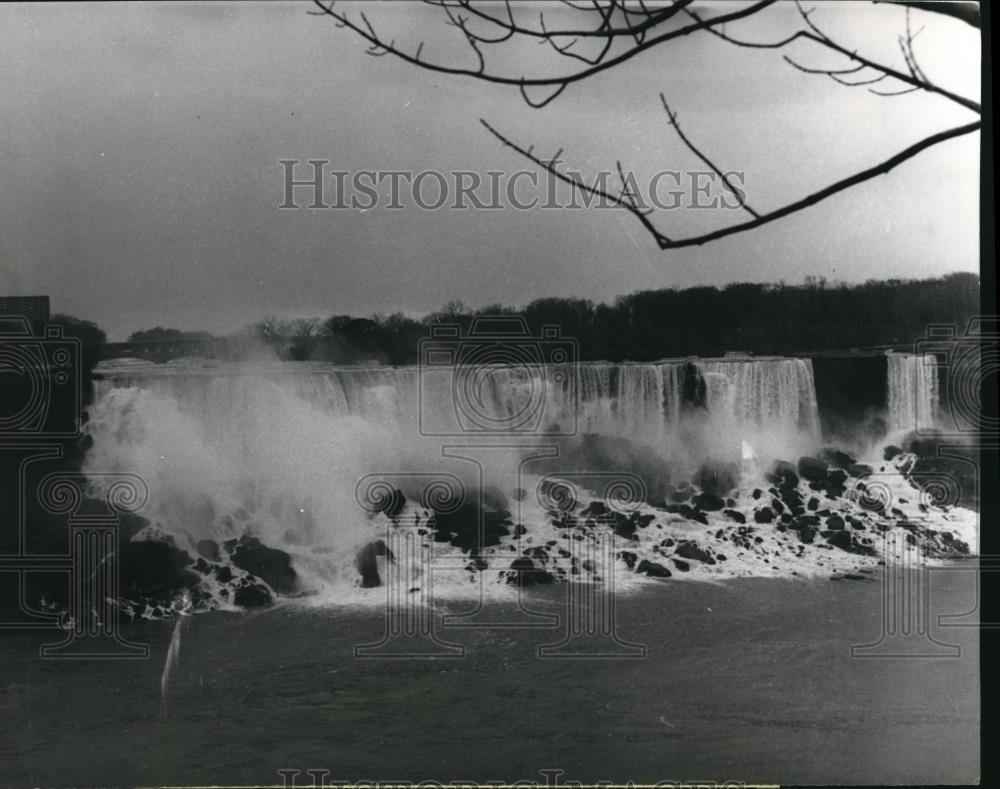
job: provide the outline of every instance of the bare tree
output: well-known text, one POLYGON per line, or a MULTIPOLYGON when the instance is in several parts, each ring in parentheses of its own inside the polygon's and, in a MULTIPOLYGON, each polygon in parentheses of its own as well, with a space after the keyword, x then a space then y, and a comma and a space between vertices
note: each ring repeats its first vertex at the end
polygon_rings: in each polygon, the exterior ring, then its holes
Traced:
POLYGON ((913 47, 918 31, 911 31, 910 8, 957 18, 978 29, 981 24, 978 3, 893 0, 872 0, 906 7, 905 31, 897 38, 906 69, 898 69, 846 47, 827 34, 813 18, 815 9, 808 10, 795 0, 800 26, 795 32, 775 41, 748 40, 731 34, 726 25, 753 17, 775 4, 777 0, 756 0, 736 10, 712 14, 694 10, 694 0, 561 0, 579 23, 554 27, 546 23, 544 12, 530 11, 532 22, 526 21, 531 4, 480 2, 476 0, 423 0, 441 11, 447 25, 456 29, 471 51, 475 67, 460 67, 424 58, 424 41, 407 48, 381 37, 365 12, 349 13, 333 0, 313 0, 320 10, 311 13, 332 18, 338 27, 347 28, 367 41, 369 55, 393 56, 422 69, 516 87, 530 107, 543 109, 573 84, 617 66, 646 51, 693 34, 710 34, 736 47, 780 51, 796 42, 805 42, 842 60, 839 67, 814 67, 782 54, 789 67, 888 98, 920 90, 938 96, 975 114, 969 123, 939 131, 897 151, 894 155, 802 197, 766 211, 755 210, 718 165, 682 129, 664 94, 659 94, 667 122, 684 145, 718 176, 747 218, 735 224, 691 236, 667 235, 655 221, 653 209, 641 205, 628 187, 620 162, 615 162, 623 185, 616 193, 605 188, 600 180, 588 185, 577 173, 559 167, 562 148, 549 158, 536 154, 533 146, 518 144, 483 118, 479 120, 494 137, 558 179, 632 214, 664 250, 699 245, 756 228, 796 213, 891 170, 902 163, 943 142, 978 131, 981 127, 981 103, 938 86, 922 71, 913 47), (517 40, 533 40, 548 46, 573 66, 567 72, 555 75, 513 76, 492 71, 487 56, 490 48, 517 40))

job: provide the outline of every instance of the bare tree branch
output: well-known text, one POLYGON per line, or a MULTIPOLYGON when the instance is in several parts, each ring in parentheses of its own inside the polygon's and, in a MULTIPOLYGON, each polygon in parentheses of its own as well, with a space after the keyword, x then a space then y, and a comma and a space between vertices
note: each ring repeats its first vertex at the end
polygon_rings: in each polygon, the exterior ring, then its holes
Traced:
POLYGON ((758 216, 751 220, 699 235, 682 238, 671 238, 660 231, 650 220, 647 212, 643 212, 623 195, 615 196, 561 171, 552 163, 543 160, 533 154, 531 148, 524 149, 500 133, 482 118, 481 123, 499 140, 556 177, 594 196, 599 197, 627 210, 635 216, 652 235, 661 249, 674 249, 699 245, 756 228, 777 220, 812 206, 834 195, 886 173, 934 145, 977 131, 981 128, 981 120, 931 135, 908 147, 879 164, 831 184, 800 199, 758 216))
MULTIPOLYGON (((566 75, 550 77, 515 77, 492 74, 481 70, 449 66, 418 59, 413 55, 397 47, 393 43, 380 40, 363 13, 360 14, 363 24, 359 24, 348 18, 346 14, 335 11, 336 0, 314 0, 314 4, 321 9, 322 14, 331 17, 356 33, 380 50, 386 50, 400 59, 428 70, 443 73, 475 77, 490 82, 518 86, 522 89, 526 86, 559 86, 559 93, 568 85, 580 81, 625 62, 640 53, 660 44, 683 37, 712 26, 748 17, 773 4, 777 0, 760 0, 742 9, 713 17, 662 33, 600 63, 566 75)), ((551 99, 531 106, 545 106, 551 99)))
POLYGON ((732 194, 743 209, 754 217, 759 219, 760 215, 746 202, 745 195, 733 185, 727 174, 720 169, 689 140, 682 130, 677 120, 677 115, 669 108, 663 92, 660 96, 661 102, 667 114, 669 122, 685 145, 703 162, 717 174, 728 191, 732 194))
MULTIPOLYGON (((775 42, 755 42, 737 39, 712 26, 705 29, 709 32, 735 46, 760 49, 780 49, 798 40, 809 40, 845 57, 861 66, 869 68, 907 84, 942 96, 981 115, 981 104, 942 88, 926 80, 879 63, 865 57, 838 44, 826 35, 811 19, 811 11, 804 10, 798 0, 794 0, 799 12, 808 29, 800 30, 785 38, 775 42)), ((803 72, 830 75, 839 71, 830 69, 809 69, 786 57, 786 61, 803 72)), ((702 18, 697 12, 686 9, 687 15, 697 20, 702 18)))
MULTIPOLYGON (((783 53, 784 61, 802 73, 825 76, 847 87, 863 86, 874 95, 889 97, 920 91, 940 96, 981 115, 981 103, 940 87, 927 78, 916 57, 912 43, 922 30, 911 30, 910 7, 951 16, 979 27, 978 8, 962 2, 906 2, 902 0, 878 0, 906 7, 905 33, 896 39, 906 68, 902 71, 872 59, 833 40, 812 17, 816 9, 805 9, 799 0, 794 0, 802 27, 776 41, 753 41, 730 36, 724 25, 754 16, 777 1, 757 0, 737 10, 708 16, 692 9, 693 0, 677 0, 651 9, 644 0, 637 0, 631 5, 625 0, 561 0, 576 15, 589 14, 594 21, 590 27, 551 27, 539 12, 537 28, 519 22, 509 0, 503 0, 502 12, 488 11, 471 0, 424 0, 445 12, 448 26, 458 28, 476 59, 476 68, 447 65, 422 58, 423 42, 412 53, 380 37, 363 11, 357 21, 335 7, 336 0, 313 0, 320 11, 312 13, 331 17, 338 27, 347 27, 367 41, 369 55, 390 55, 429 71, 471 77, 487 82, 517 87, 526 103, 535 109, 547 106, 569 86, 624 63, 644 51, 702 30, 737 47, 778 51, 804 41, 846 59, 847 66, 814 67, 783 53), (584 64, 583 68, 556 76, 514 76, 491 73, 483 50, 520 35, 547 45, 559 55, 584 64), (598 51, 583 52, 577 46, 585 40, 600 40, 598 51), (691 22, 664 30, 662 26, 681 14, 691 22), (882 90, 869 87, 889 79, 899 84, 882 90), (611 55, 615 42, 629 44, 611 55), (546 91, 541 97, 534 89, 546 91)), ((934 134, 904 149, 883 162, 769 212, 760 213, 747 203, 745 194, 687 137, 662 93, 660 97, 669 122, 683 144, 721 179, 724 186, 751 220, 688 238, 671 238, 657 228, 631 192, 620 163, 616 163, 624 188, 616 195, 585 183, 578 175, 558 169, 560 152, 547 161, 508 139, 485 120, 480 121, 494 137, 558 179, 632 213, 653 236, 661 250, 695 246, 758 227, 807 208, 890 170, 934 145, 980 129, 980 120, 934 134)))
POLYGON ((976 28, 981 28, 981 17, 979 3, 973 0, 872 0, 876 3, 888 3, 905 6, 949 16, 963 21, 976 28))

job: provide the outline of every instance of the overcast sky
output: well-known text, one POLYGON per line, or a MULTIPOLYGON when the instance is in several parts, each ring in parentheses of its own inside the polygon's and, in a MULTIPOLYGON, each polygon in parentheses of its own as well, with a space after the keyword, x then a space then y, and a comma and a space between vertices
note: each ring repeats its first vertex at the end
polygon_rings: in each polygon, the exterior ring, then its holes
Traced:
MULTIPOLYGON (((657 93, 664 91, 688 135, 723 168, 745 171, 747 199, 760 211, 772 208, 883 159, 932 132, 974 120, 973 113, 923 92, 888 99, 793 70, 777 52, 740 50, 703 33, 644 52, 624 65, 572 86, 544 110, 527 109, 516 89, 420 70, 389 57, 369 57, 360 38, 309 12, 311 3, 0 5, 0 295, 50 294, 54 310, 97 321, 114 340, 156 325, 226 332, 266 314, 297 316, 429 311, 456 297, 475 307, 497 301, 518 306, 540 296, 581 296, 600 302, 634 290, 746 281, 801 281, 807 274, 856 282, 871 277, 922 277, 978 269, 978 134, 941 144, 890 173, 796 216, 698 248, 662 252, 633 217, 619 210, 426 211, 409 204, 402 210, 283 211, 283 159, 326 159, 339 170, 515 170, 531 166, 485 132, 479 117, 546 156, 561 148, 567 165, 586 174, 621 164, 645 178, 660 170, 703 169, 667 126, 657 93)), ((958 21, 914 10, 917 54, 929 79, 979 100, 979 32, 958 21)), ((822 3, 814 18, 846 45, 904 69, 895 39, 906 23, 902 8, 822 3)), ((469 53, 438 9, 398 2, 368 9, 379 30, 411 49, 424 40, 423 56, 471 66, 469 53)), ((794 28, 797 13, 789 4, 727 28, 732 35, 773 39, 794 28)), ((667 234, 683 235, 736 221, 733 212, 671 210, 657 217, 667 234)), ((497 46, 488 53, 497 70, 515 76, 551 66, 550 51, 534 45, 513 51, 497 46)), ((829 53, 795 44, 795 57, 808 65, 841 66, 829 53)), ((567 11, 546 7, 546 21, 554 26, 567 11)), ((709 14, 735 7, 712 2, 709 14)))

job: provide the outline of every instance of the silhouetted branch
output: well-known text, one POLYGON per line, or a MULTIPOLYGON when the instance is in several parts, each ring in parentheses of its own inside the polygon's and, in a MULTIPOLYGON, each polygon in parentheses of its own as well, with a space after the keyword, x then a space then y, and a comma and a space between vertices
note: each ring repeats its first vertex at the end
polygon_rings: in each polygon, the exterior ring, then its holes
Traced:
MULTIPOLYGON (((552 98, 539 103, 530 101, 524 91, 524 87, 539 86, 558 87, 557 95, 570 84, 581 81, 620 64, 651 48, 713 26, 748 17, 773 4, 777 0, 761 0, 741 9, 712 17, 662 33, 604 61, 572 73, 549 77, 515 77, 490 73, 486 70, 482 61, 477 69, 450 66, 419 59, 395 45, 394 41, 385 42, 378 37, 364 13, 360 13, 361 24, 350 19, 347 15, 336 10, 336 0, 313 0, 322 14, 330 17, 359 35, 377 50, 385 50, 404 61, 434 72, 474 77, 492 83, 512 85, 520 87, 525 98, 533 107, 542 107, 549 103, 552 98)), ((687 6, 685 0, 677 0, 678 11, 687 6)), ((468 26, 462 23, 463 32, 469 41, 470 36, 468 26)), ((543 39, 547 35, 536 30, 543 39)), ((566 31, 560 31, 559 36, 566 35, 566 31)), ((550 32, 547 36, 557 35, 550 32)), ((481 55, 477 47, 476 54, 481 55)))
POLYGON ((669 107, 663 93, 660 93, 660 99, 668 117, 669 122, 681 140, 695 155, 718 175, 726 188, 736 199, 741 207, 755 218, 760 218, 759 214, 746 202, 745 195, 732 184, 728 176, 719 168, 689 140, 682 130, 677 120, 677 115, 669 107))
MULTIPOLYGON (((452 66, 423 58, 423 41, 413 53, 380 37, 363 11, 356 20, 336 8, 336 0, 314 0, 319 14, 331 17, 339 27, 347 27, 367 41, 370 55, 390 55, 429 71, 470 77, 495 84, 516 86, 527 105, 539 109, 551 103, 569 86, 617 66, 654 47, 703 31, 738 47, 779 51, 797 42, 808 42, 847 60, 845 65, 818 68, 783 54, 784 61, 800 72, 825 76, 846 87, 864 86, 874 95, 890 97, 920 91, 940 96, 981 115, 980 103, 936 85, 923 73, 912 44, 921 31, 911 31, 910 6, 951 16, 979 27, 978 8, 970 9, 968 3, 912 2, 886 0, 906 7, 906 32, 897 38, 906 70, 895 69, 841 45, 825 32, 813 17, 816 9, 805 9, 799 0, 794 0, 802 27, 775 41, 753 41, 729 35, 724 25, 754 16, 777 1, 758 0, 733 11, 709 16, 692 9, 693 0, 678 0, 651 8, 644 0, 562 1, 573 14, 590 14, 594 23, 588 27, 569 26, 552 28, 540 12, 537 27, 519 22, 510 1, 504 0, 501 12, 496 4, 484 7, 473 0, 424 0, 444 11, 449 26, 459 29, 476 58, 476 68, 452 66), (490 72, 483 47, 500 44, 521 35, 551 47, 557 54, 584 64, 582 68, 556 76, 512 76, 490 72), (582 40, 601 40, 596 53, 579 51, 582 40), (899 88, 876 89, 869 87, 889 79, 898 83, 899 88), (664 30, 662 26, 681 15, 690 22, 664 30), (629 44, 625 49, 612 50, 616 42, 629 44)), ((724 186, 751 220, 696 236, 674 239, 658 230, 627 187, 616 196, 559 169, 558 155, 547 161, 505 137, 483 119, 481 123, 500 141, 562 181, 631 212, 653 236, 661 249, 694 246, 755 228, 804 209, 886 172, 936 144, 980 129, 978 121, 934 134, 904 149, 877 166, 859 172, 772 211, 760 213, 748 205, 744 193, 685 135, 662 93, 660 97, 670 123, 684 145, 720 178, 724 186)), ((626 181, 619 163, 619 175, 626 181)))
POLYGON ((558 170, 554 163, 545 161, 534 155, 531 148, 524 149, 500 133, 486 121, 481 119, 481 123, 502 143, 518 152, 559 179, 596 197, 601 198, 632 213, 652 235, 662 250, 695 246, 760 227, 814 205, 836 194, 865 182, 879 175, 886 174, 899 165, 936 144, 977 131, 981 128, 981 120, 931 135, 908 147, 875 166, 861 171, 777 209, 758 215, 752 220, 698 235, 684 238, 671 238, 660 231, 649 218, 649 212, 640 210, 633 199, 624 193, 615 196, 602 189, 586 184, 583 180, 558 170))

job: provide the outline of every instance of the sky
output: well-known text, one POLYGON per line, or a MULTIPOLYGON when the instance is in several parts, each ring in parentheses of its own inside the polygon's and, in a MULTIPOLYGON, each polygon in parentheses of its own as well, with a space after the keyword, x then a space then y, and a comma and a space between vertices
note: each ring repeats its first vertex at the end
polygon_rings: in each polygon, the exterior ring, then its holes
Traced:
MULTIPOLYGON (((635 218, 617 209, 424 210, 404 196, 402 208, 284 210, 284 160, 328 159, 330 170, 517 172, 539 170, 489 135, 479 118, 544 156, 555 154, 586 177, 621 164, 642 183, 656 172, 704 170, 667 124, 658 94, 664 92, 687 135, 723 169, 741 171, 748 200, 758 211, 771 209, 888 157, 930 133, 975 120, 973 112, 925 92, 887 98, 792 69, 778 51, 739 49, 702 32, 655 47, 604 73, 572 85, 544 110, 527 108, 516 88, 414 68, 392 57, 370 57, 361 38, 310 12, 311 2, 1 5, 0 26, 0 295, 50 295, 53 310, 96 321, 113 341, 154 325, 226 333, 269 314, 291 317, 384 313, 425 314, 456 298, 473 307, 499 302, 516 306, 547 295, 607 301, 638 290, 751 281, 800 283, 806 275, 846 281, 978 271, 978 133, 943 143, 878 178, 789 218, 699 247, 662 251, 635 218)), ((979 100, 979 35, 964 22, 914 10, 915 50, 929 80, 979 100)), ((364 6, 378 32, 426 58, 470 67, 472 54, 438 8, 404 2, 364 6)), ((905 11, 888 5, 823 3, 812 17, 843 45, 905 70, 896 37, 905 31, 905 11)), ((490 70, 516 77, 579 66, 535 45, 488 47, 490 70)), ((657 212, 656 221, 666 234, 687 235, 738 221, 733 211, 675 208, 657 212)), ((794 5, 780 4, 726 29, 742 38, 778 39, 799 25, 794 5)), ((841 60, 813 46, 796 42, 787 52, 807 66, 843 67, 841 60)), ((527 24, 543 9, 550 27, 565 22, 573 12, 550 3, 514 4, 527 24)), ((715 15, 744 5, 712 1, 701 9, 715 15)))

